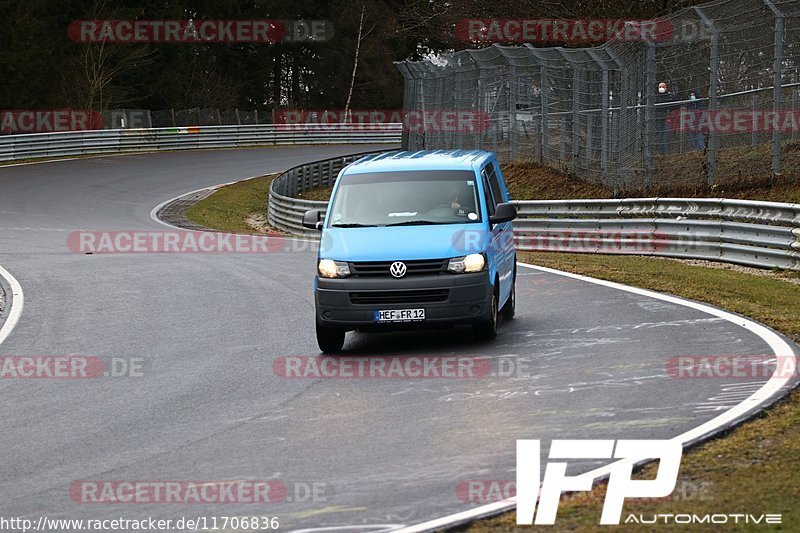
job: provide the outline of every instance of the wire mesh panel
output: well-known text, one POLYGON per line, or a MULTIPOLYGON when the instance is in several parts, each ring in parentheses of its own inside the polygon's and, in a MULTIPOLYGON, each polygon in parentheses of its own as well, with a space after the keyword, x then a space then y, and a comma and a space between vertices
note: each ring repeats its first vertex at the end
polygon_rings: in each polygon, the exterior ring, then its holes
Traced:
POLYGON ((800 48, 800 3, 796 0, 719 0, 679 11, 663 20, 651 39, 610 41, 591 48, 575 48, 495 45, 433 57, 425 61, 397 63, 405 79, 405 107, 407 111, 468 110, 487 114, 486 124, 475 131, 427 130, 406 135, 408 148, 476 148, 496 151, 501 160, 530 159, 623 191, 722 186, 742 180, 774 179, 785 171, 800 173, 800 164, 786 154, 799 150, 800 48))

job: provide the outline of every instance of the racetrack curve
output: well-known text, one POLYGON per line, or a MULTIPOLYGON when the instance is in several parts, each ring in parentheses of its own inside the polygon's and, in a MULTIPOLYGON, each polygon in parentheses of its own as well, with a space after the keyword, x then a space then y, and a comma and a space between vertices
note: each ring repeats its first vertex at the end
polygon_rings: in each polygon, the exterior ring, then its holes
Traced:
MULTIPOLYGON (((156 205, 190 190, 282 170, 303 162, 382 147, 299 147, 147 154, 0 167, 0 264, 22 284, 25 301, 22 317, 0 347, 0 356, 69 354, 145 359, 143 377, 73 380, 0 379, 3 430, 0 434, 0 516, 64 518, 279 516, 282 529, 408 526, 477 506, 456 489, 464 481, 515 479, 515 439, 593 438, 636 439, 675 437, 725 414, 764 385, 767 379, 674 379, 665 371, 668 358, 683 355, 766 355, 774 352, 764 338, 734 322, 672 301, 534 268, 519 268, 517 316, 492 343, 476 344, 468 328, 407 334, 350 335, 345 348, 349 356, 404 355, 484 356, 504 372, 476 379, 286 379, 275 374, 272 363, 281 356, 318 356, 313 325, 314 252, 301 246, 262 254, 72 254, 67 248, 67 235, 74 230, 160 230, 149 214, 156 205), (291 501, 269 504, 80 504, 70 498, 69 487, 78 480, 243 480, 279 479, 289 485, 291 501), (325 494, 300 502, 293 491, 315 482, 325 494)), ((588 461, 578 465, 584 471, 602 464, 588 461)), ((795 383, 790 381, 768 401, 795 383)))

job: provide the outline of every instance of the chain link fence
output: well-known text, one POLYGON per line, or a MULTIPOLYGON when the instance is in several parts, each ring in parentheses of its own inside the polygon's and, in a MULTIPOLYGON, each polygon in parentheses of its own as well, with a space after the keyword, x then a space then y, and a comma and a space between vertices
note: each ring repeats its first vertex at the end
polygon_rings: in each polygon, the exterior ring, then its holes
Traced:
POLYGON ((104 127, 108 129, 131 128, 149 128, 228 125, 245 125, 268 124, 273 123, 273 111, 242 110, 238 109, 221 110, 216 108, 191 108, 178 110, 173 109, 152 111, 145 109, 118 109, 104 113, 104 127))
POLYGON ((800 132, 798 128, 798 97, 800 89, 800 3, 796 0, 721 0, 682 10, 665 19, 672 32, 657 39, 609 42, 590 48, 577 48, 494 45, 421 60, 395 63, 404 77, 404 107, 424 112, 446 109, 478 110, 489 114, 489 126, 469 132, 428 130, 406 133, 404 141, 409 149, 457 148, 494 150, 502 160, 529 159, 622 191, 707 187, 738 181, 800 175, 800 132), (662 82, 667 88, 663 93, 657 90, 662 82))

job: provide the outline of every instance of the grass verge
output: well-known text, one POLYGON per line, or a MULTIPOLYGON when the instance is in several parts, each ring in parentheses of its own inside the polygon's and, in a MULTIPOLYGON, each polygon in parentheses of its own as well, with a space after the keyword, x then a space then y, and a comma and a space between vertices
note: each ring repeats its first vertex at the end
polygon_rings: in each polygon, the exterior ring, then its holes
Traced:
MULTIPOLYGON (((800 482, 800 464, 797 460, 800 453, 800 390, 795 390, 766 412, 732 430, 725 437, 716 438, 696 447, 683 456, 678 482, 692 487, 692 491, 677 491, 668 499, 630 500, 623 506, 622 521, 630 514, 643 515, 687 513, 702 515, 713 513, 782 513, 783 526, 692 526, 693 530, 717 531, 721 529, 800 531, 800 482)), ((520 253, 521 261, 673 294, 707 303, 749 316, 782 332, 796 341, 800 341, 800 285, 776 279, 732 270, 701 267, 664 259, 652 258, 573 254, 520 253)), ((598 525, 606 488, 602 482, 591 492, 566 495, 562 499, 556 524, 559 530, 597 531, 606 529, 598 525)), ((476 522, 462 529, 470 532, 527 530, 515 525, 515 513, 511 512, 495 518, 476 522)), ((662 525, 632 525, 639 530, 675 530, 682 526, 662 525)), ((643 479, 653 479, 656 469, 649 465, 638 474, 643 479)))
POLYGON ((265 216, 270 184, 277 174, 272 174, 238 182, 221 188, 211 195, 190 207, 184 214, 188 219, 203 226, 233 233, 252 233, 257 230, 247 222, 253 216, 265 216))

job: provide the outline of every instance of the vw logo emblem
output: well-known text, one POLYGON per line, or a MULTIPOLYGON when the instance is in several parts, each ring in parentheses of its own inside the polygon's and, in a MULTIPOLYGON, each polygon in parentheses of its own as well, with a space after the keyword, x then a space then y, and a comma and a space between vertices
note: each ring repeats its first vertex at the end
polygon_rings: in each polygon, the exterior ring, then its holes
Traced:
POLYGON ((390 268, 390 272, 393 277, 397 278, 401 278, 406 275, 407 271, 407 266, 402 262, 398 261, 391 264, 390 268))

